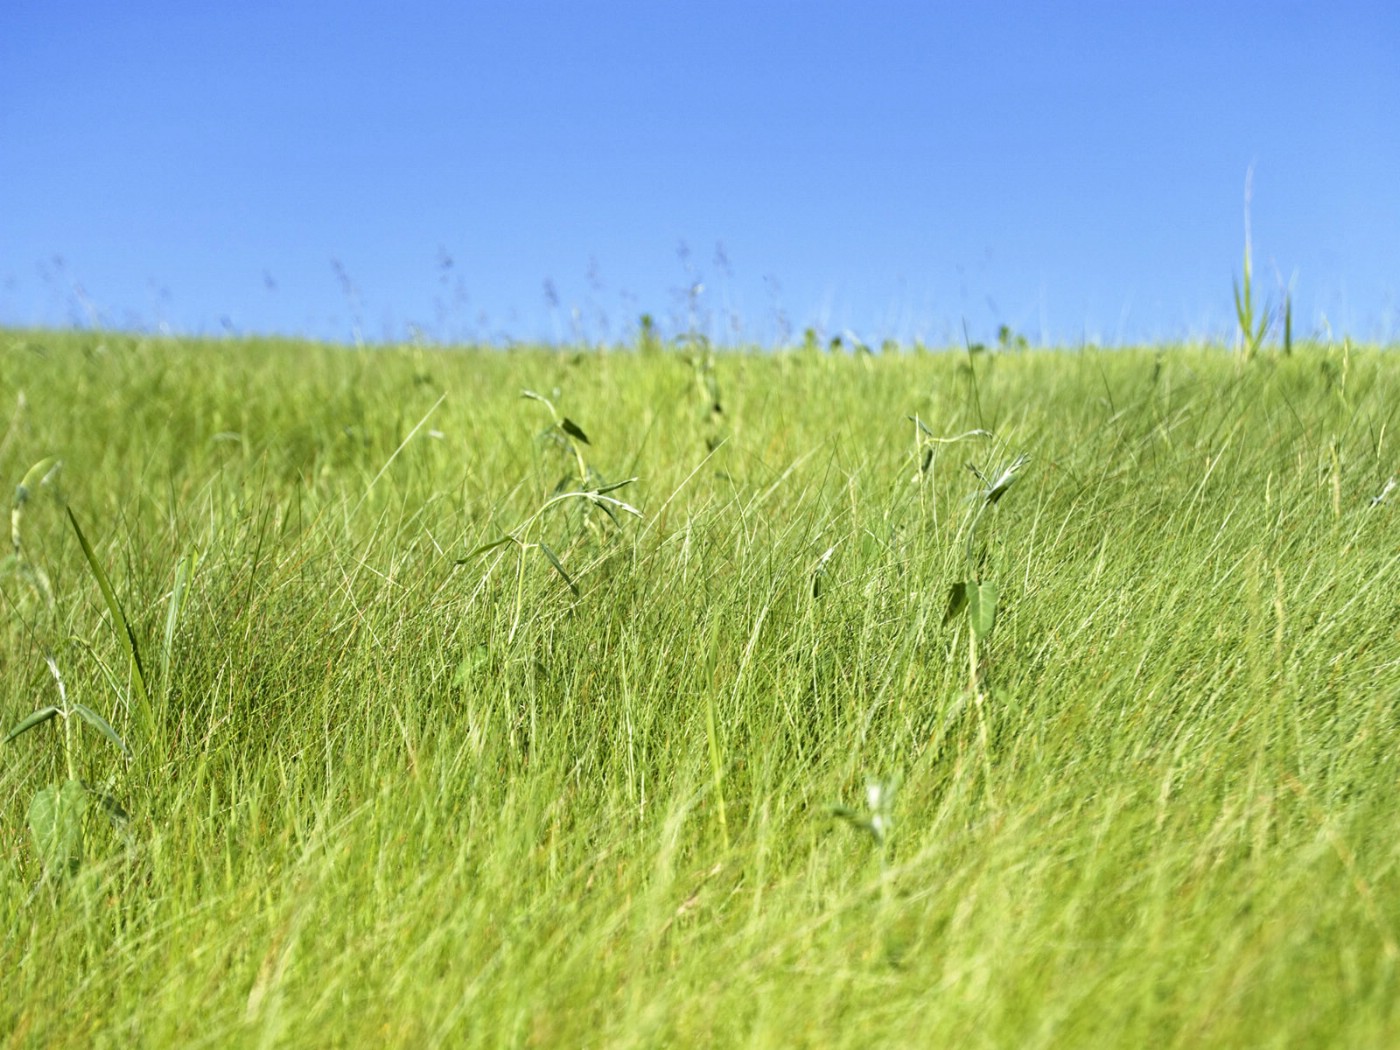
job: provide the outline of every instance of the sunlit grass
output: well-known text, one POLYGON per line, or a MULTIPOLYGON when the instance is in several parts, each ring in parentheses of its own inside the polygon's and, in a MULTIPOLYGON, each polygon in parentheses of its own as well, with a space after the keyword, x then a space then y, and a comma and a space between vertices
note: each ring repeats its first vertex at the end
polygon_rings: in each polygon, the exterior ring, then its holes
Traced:
POLYGON ((20 542, 0 573, 0 733, 54 700, 53 657, 71 700, 99 713, 130 749, 54 747, 57 717, 0 747, 0 1032, 33 1046, 1388 1046, 1400 1041, 1400 871, 1392 811, 1400 774, 1400 549, 1392 494, 1400 368, 1384 351, 1303 346, 1247 363, 1210 350, 908 355, 359 351, 281 343, 175 342, 14 332, 0 338, 0 484, 27 487, 20 542), (128 815, 121 829, 91 817, 80 866, 45 872, 25 819, 35 792, 68 778, 103 786, 128 815), (991 590, 992 613, 949 616, 951 587, 991 590))

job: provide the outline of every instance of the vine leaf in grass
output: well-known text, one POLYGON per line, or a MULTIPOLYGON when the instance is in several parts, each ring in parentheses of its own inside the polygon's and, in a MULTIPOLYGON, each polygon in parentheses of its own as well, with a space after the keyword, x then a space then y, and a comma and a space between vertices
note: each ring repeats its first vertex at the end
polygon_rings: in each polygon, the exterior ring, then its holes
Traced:
POLYGON ((985 581, 957 581, 950 588, 948 603, 943 621, 945 625, 951 622, 966 609, 970 627, 975 637, 980 641, 985 641, 991 634, 995 626, 999 597, 998 584, 985 581))
POLYGON ((81 862, 83 851, 83 820, 88 804, 87 791, 79 780, 69 779, 60 786, 51 785, 40 790, 31 801, 28 812, 28 824, 46 872, 75 873, 81 862))
POLYGON ((995 583, 981 582, 966 585, 966 596, 970 626, 974 635, 980 640, 986 640, 991 634, 995 626, 998 600, 998 588, 995 583))

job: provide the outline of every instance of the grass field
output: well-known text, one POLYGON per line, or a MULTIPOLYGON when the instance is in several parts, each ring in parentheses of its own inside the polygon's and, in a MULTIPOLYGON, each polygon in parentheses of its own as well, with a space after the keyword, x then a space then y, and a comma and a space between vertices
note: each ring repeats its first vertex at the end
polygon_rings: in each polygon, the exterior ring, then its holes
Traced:
POLYGON ((1400 358, 1373 348, 1303 346, 1248 362, 1208 349, 897 355, 375 350, 15 332, 0 338, 0 485, 16 494, 0 584, 0 732, 51 706, 57 714, 0 747, 0 1045, 57 1047, 430 1046, 1388 1047, 1400 1045, 1400 491, 1380 497, 1399 468, 1400 358))

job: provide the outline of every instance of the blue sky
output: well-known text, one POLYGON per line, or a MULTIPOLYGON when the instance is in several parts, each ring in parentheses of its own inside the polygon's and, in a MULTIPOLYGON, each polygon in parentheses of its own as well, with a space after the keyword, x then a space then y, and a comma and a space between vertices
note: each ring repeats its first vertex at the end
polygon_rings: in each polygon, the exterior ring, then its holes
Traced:
POLYGON ((1226 338, 1232 318, 1230 280, 1242 268, 1244 175, 1252 165, 1255 278, 1270 295, 1292 282, 1298 332, 1400 339, 1400 5, 1393 3, 1154 3, 610 2, 371 3, 7 0, 0 7, 0 325, 90 324, 195 333, 272 332, 341 340, 624 340, 648 311, 668 334, 694 324, 716 340, 773 343, 806 329, 939 344, 990 338, 1003 323, 1040 344, 1226 338))

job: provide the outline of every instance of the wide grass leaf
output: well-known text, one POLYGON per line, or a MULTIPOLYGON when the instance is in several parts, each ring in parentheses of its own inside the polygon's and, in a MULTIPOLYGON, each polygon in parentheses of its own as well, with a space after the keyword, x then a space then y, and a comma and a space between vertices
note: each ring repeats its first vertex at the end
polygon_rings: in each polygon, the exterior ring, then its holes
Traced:
POLYGON ((59 714, 59 708, 55 706, 48 706, 32 713, 24 719, 7 734, 2 743, 8 743, 29 730, 51 719, 59 714))
POLYGON ((132 757, 128 747, 107 720, 94 710, 80 703, 73 703, 71 709, 96 729, 115 746, 128 758, 132 757))

